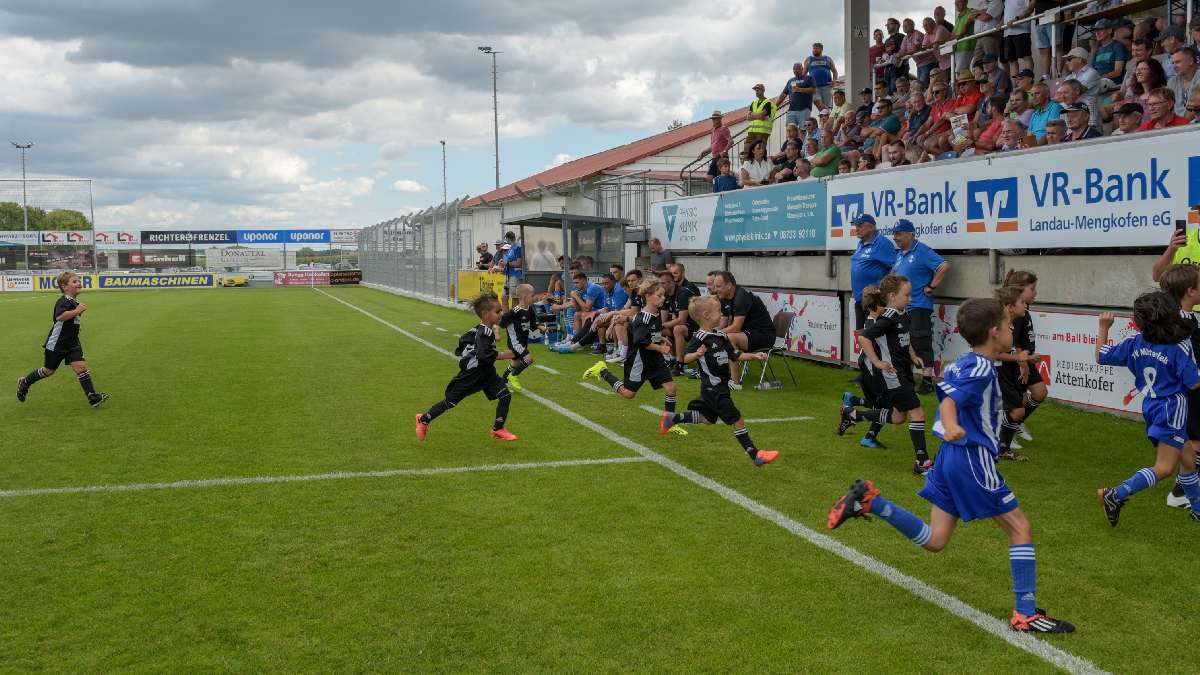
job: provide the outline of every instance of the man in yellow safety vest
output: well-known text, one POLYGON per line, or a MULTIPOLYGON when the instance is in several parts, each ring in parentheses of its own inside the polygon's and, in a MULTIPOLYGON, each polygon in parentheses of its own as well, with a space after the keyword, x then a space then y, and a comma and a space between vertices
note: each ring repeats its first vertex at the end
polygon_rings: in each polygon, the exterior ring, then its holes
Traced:
MULTIPOLYGON (((1157 282, 1163 271, 1172 264, 1188 264, 1200 266, 1200 209, 1194 208, 1189 214, 1186 230, 1174 230, 1172 237, 1166 249, 1160 257, 1152 266, 1152 279, 1157 282)), ((1200 304, 1192 309, 1200 312, 1200 304)))
POLYGON ((751 150, 756 142, 761 141, 766 144, 770 136, 776 111, 775 103, 764 96, 765 86, 760 83, 753 87, 756 97, 750 104, 749 123, 745 146, 746 150, 751 150))

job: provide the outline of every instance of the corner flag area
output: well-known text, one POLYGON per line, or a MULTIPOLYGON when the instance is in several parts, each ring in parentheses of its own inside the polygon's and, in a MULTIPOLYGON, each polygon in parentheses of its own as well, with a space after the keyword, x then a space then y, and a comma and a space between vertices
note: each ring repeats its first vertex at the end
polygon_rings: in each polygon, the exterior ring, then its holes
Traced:
MULTIPOLYGON (((853 371, 793 361, 798 387, 734 392, 759 447, 781 452, 774 464, 757 469, 724 426, 691 426, 687 437, 658 433, 662 394, 646 388, 633 402, 579 382, 594 357, 532 347, 537 366, 524 371, 506 424, 517 442, 489 439, 494 404, 474 395, 431 424, 425 442, 414 439, 413 417, 439 399, 457 367, 451 353, 475 316, 366 288, 246 288, 236 293, 173 290, 96 292, 82 334, 88 363, 111 401, 89 410, 68 370, 38 384, 24 404, 5 394, 0 437, 0 663, 13 671, 222 670, 326 671, 961 672, 1177 672, 1194 657, 1194 609, 1186 580, 1199 559, 1200 529, 1164 502, 1169 483, 1128 504, 1117 529, 1109 528, 1095 499, 1096 488, 1147 463, 1153 455, 1139 422, 1047 404, 1030 426, 1029 461, 999 465, 1035 528, 1039 602, 1078 626, 1077 634, 1036 638, 1008 630, 1012 598, 1006 543, 990 522, 960 524, 952 548, 930 556, 874 518, 827 531, 827 510, 856 478, 869 478, 895 502, 925 518, 906 428, 891 426, 879 435, 887 450, 859 447, 863 424, 837 437, 838 406, 853 371)), ((12 379, 38 365, 52 296, 0 296, 0 359, 12 379)), ((680 379, 680 410, 700 390, 697 380, 680 379)), ((934 419, 934 397, 923 397, 927 419, 934 419)))

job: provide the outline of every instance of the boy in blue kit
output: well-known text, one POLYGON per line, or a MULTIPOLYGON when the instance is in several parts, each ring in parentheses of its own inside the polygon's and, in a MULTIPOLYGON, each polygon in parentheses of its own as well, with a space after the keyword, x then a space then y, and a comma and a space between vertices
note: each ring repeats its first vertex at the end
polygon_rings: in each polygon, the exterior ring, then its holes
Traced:
POLYGON ((1200 522, 1200 479, 1197 474, 1193 446, 1187 443, 1188 392, 1200 386, 1200 374, 1191 352, 1191 328, 1181 315, 1179 302, 1163 290, 1141 295, 1134 302, 1134 319, 1140 331, 1113 345, 1108 345, 1108 334, 1115 318, 1110 311, 1100 315, 1095 358, 1100 365, 1125 366, 1134 374, 1136 386, 1143 397, 1142 409, 1147 437, 1158 451, 1154 466, 1140 469, 1122 483, 1112 488, 1100 488, 1097 492, 1106 519, 1113 528, 1117 526, 1121 509, 1130 497, 1179 471, 1178 479, 1190 503, 1190 518, 1200 522))
POLYGON ((995 459, 999 451, 998 434, 1003 412, 1002 397, 993 361, 1012 347, 1011 321, 998 300, 969 299, 960 306, 957 322, 960 334, 973 349, 947 368, 937 391, 940 401, 934 433, 944 441, 919 495, 932 503, 930 524, 883 497, 871 481, 858 479, 830 511, 827 526, 833 530, 851 518, 875 514, 914 542, 933 553, 945 548, 959 520, 994 519, 1010 538, 1010 560, 1016 605, 1009 623, 1014 631, 1044 633, 1073 633, 1074 625, 1048 616, 1036 604, 1036 563, 1030 523, 1018 506, 1017 500, 996 468, 995 459))

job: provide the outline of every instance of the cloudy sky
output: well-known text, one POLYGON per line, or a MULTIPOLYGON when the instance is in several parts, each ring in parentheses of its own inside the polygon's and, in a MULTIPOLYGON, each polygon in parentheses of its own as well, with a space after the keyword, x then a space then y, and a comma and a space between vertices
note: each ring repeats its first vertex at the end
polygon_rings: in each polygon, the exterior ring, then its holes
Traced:
MULTIPOLYGON (((33 141, 28 164, 31 177, 69 176, 95 179, 98 228, 275 227, 358 227, 441 201, 441 138, 447 141, 450 197, 483 193, 493 187, 491 63, 475 46, 490 45, 500 51, 501 184, 563 162, 664 130, 673 119, 691 121, 748 101, 755 80, 778 90, 815 39, 842 63, 842 1, 728 3, 628 0, 585 3, 512 0, 369 1, 243 0, 5 0, 0 3, 0 124, 5 140, 33 141)), ((918 16, 933 9, 913 0, 878 0, 873 3, 873 27, 889 14, 918 16)), ((19 177, 19 155, 7 145, 9 156, 0 160, 0 177, 19 177)))

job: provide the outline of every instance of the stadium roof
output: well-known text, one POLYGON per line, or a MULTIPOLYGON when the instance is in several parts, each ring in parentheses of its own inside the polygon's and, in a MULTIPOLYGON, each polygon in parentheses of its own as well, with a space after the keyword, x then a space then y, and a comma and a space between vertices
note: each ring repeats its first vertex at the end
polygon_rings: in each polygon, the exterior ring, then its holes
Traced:
MULTIPOLYGON (((521 192, 536 193, 543 187, 548 188, 573 182, 613 170, 708 135, 711 129, 711 119, 707 118, 690 124, 643 139, 571 161, 467 200, 463 203, 464 207, 480 206, 484 202, 494 202, 521 196, 521 192)), ((748 107, 741 107, 724 114, 724 122, 727 127, 743 121, 749 116, 748 107)))

